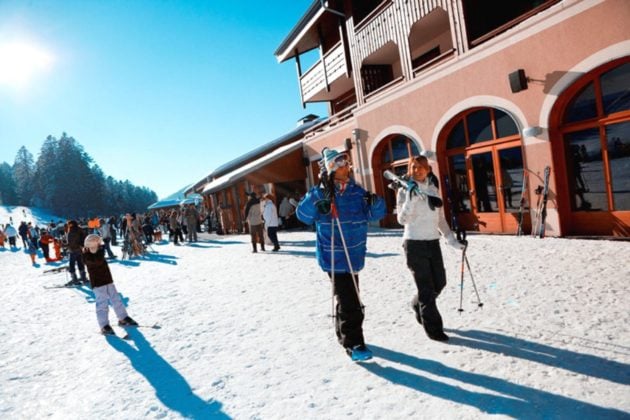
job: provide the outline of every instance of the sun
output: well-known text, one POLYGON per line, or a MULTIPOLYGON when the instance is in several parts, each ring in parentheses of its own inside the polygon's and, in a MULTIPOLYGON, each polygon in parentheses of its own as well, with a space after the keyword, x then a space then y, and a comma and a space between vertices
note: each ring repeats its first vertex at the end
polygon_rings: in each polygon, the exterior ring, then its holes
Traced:
POLYGON ((54 61, 52 54, 40 47, 31 43, 20 41, 13 41, 4 43, 0 42, 0 86, 6 86, 16 88, 23 88, 28 86, 37 76, 50 70, 54 61))

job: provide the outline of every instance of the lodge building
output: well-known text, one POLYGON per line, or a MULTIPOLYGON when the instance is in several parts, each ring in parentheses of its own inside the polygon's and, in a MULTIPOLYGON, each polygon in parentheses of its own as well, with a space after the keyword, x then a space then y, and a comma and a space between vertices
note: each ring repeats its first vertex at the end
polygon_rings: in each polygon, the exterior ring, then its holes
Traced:
MULTIPOLYGON (((544 182, 545 167, 549 167, 549 191, 545 229, 548 236, 591 235, 630 236, 630 23, 630 0, 315 0, 274 52, 279 63, 295 60, 301 103, 327 102, 330 116, 310 121, 291 137, 292 142, 279 148, 277 142, 265 151, 281 168, 292 168, 290 173, 258 174, 244 168, 250 179, 210 177, 196 184, 196 191, 206 194, 215 205, 243 199, 245 191, 260 184, 303 192, 317 181, 317 164, 324 146, 348 151, 353 162, 354 178, 368 189, 386 198, 389 214, 380 222, 384 227, 396 227, 394 193, 388 188, 382 172, 406 173, 408 156, 422 153, 430 157, 441 186, 447 216, 454 216, 463 228, 489 233, 516 234, 522 190, 525 198, 524 229, 528 233, 536 222, 538 194, 544 182), (303 69, 302 62, 314 53, 316 57, 309 69, 303 69)), ((266 162, 264 156, 250 167, 258 170, 266 162)))

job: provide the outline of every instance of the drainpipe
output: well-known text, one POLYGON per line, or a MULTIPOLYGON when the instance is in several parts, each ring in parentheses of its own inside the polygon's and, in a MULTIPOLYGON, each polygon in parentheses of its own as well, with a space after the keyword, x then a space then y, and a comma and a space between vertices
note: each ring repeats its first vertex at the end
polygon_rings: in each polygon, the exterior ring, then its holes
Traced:
POLYGON ((320 0, 320 2, 321 6, 324 10, 344 18, 346 17, 345 14, 336 10, 332 9, 325 5, 326 0, 320 0))

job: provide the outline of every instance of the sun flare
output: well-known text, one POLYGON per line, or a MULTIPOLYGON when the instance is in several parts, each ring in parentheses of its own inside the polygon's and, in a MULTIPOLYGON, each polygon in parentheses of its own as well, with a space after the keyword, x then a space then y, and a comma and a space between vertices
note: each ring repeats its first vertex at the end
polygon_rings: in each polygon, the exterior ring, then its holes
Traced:
POLYGON ((18 88, 23 88, 27 86, 39 75, 48 71, 52 66, 54 60, 52 55, 42 48, 30 43, 22 42, 12 42, 8 43, 0 43, 0 85, 18 88))

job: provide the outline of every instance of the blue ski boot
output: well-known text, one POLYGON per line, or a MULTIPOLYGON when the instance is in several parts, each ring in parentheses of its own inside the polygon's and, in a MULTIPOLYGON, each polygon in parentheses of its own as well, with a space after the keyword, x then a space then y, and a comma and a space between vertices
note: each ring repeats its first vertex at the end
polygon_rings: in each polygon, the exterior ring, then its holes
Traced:
POLYGON ((365 361, 373 358, 372 351, 367 348, 364 344, 360 345, 357 345, 351 348, 346 348, 346 351, 353 361, 365 361))

